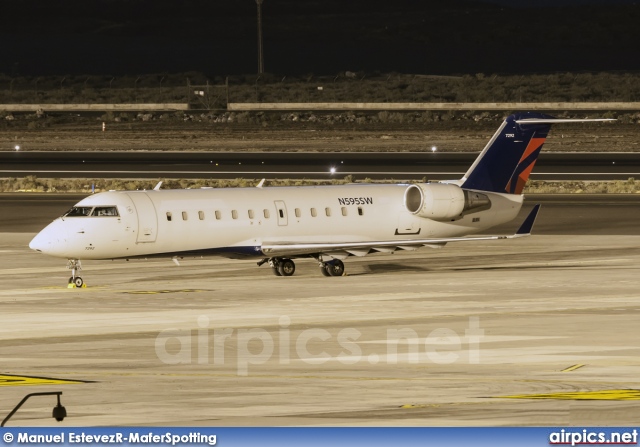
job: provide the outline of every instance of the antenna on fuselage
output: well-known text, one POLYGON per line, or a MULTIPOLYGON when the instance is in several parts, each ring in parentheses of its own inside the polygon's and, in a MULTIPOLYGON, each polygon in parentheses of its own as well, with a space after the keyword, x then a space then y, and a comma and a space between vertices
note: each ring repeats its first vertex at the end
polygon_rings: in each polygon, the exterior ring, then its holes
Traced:
POLYGON ((262 188, 266 180, 267 179, 263 178, 256 187, 258 188, 262 188))
POLYGON ((153 190, 157 191, 160 190, 161 186, 163 183, 163 181, 159 181, 153 189, 153 190))

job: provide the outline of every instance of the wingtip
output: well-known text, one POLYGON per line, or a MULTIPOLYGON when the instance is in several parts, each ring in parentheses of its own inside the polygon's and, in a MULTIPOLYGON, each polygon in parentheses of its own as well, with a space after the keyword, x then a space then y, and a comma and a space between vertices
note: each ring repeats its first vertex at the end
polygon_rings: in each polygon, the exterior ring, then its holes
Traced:
POLYGON ((526 236, 531 234, 534 225, 539 211, 541 206, 540 204, 536 204, 515 234, 518 236, 526 236))

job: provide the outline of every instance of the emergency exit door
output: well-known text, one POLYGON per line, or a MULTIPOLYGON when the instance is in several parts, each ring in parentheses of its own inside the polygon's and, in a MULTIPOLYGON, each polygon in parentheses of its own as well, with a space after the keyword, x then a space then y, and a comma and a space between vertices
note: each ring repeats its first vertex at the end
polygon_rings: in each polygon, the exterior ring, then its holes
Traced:
POLYGON ((285 201, 274 201, 276 208, 277 217, 279 226, 287 226, 288 224, 288 219, 286 206, 284 202, 285 201))

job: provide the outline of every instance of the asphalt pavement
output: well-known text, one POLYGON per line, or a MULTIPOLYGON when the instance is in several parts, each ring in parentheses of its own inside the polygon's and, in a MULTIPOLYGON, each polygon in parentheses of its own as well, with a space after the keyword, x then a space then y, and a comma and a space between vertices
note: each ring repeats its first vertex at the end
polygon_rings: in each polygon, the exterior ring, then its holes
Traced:
MULTIPOLYGON (((417 179, 442 180, 462 177, 479 153, 407 152, 241 152, 163 152, 154 151, 82 152, 26 151, 0 151, 0 177, 18 177, 33 175, 42 178, 254 178, 295 178, 326 179, 351 175, 358 179, 417 179)), ((614 180, 640 176, 640 153, 541 153, 531 178, 541 180, 614 180)))

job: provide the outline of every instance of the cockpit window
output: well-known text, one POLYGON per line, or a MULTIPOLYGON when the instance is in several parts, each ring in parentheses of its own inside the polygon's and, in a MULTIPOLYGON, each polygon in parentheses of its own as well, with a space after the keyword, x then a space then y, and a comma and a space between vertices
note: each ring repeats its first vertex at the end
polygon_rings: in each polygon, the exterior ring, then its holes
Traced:
POLYGON ((68 212, 63 215, 63 217, 83 217, 88 216, 90 215, 93 208, 94 207, 72 207, 68 212))
POLYGON ((89 216, 94 217, 118 217, 119 215, 117 207, 113 206, 99 206, 97 207, 75 207, 71 208, 68 212, 63 215, 63 217, 85 217, 89 216))
POLYGON ((95 217, 95 216, 99 217, 106 216, 111 217, 115 217, 119 216, 117 209, 117 207, 113 206, 97 206, 99 207, 95 207, 91 216, 95 217))

